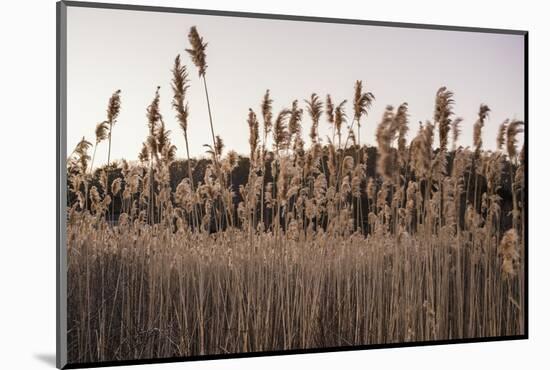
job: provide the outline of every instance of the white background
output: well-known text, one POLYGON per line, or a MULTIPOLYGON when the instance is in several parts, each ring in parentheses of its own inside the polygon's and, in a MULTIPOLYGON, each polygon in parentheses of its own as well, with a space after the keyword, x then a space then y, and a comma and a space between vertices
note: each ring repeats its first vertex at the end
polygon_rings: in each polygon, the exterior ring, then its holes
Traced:
MULTIPOLYGON (((0 369, 30 369, 53 368, 55 355, 55 62, 55 2, 51 0, 12 0, 3 2, 0 19, 0 218, 0 369)), ((154 1, 126 1, 138 4, 362 19, 499 28, 526 29, 530 31, 529 92, 530 99, 529 172, 530 207, 529 211, 530 285, 530 339, 525 341, 456 345, 257 358, 143 366, 139 369, 289 369, 310 368, 323 369, 346 368, 405 368, 440 369, 497 368, 501 369, 548 368, 548 356, 550 323, 550 247, 547 242, 549 170, 547 157, 550 121, 548 114, 548 96, 550 56, 549 22, 542 1, 472 1, 382 0, 374 2, 343 0, 328 2, 297 0, 275 0, 264 2, 250 0, 154 1)))

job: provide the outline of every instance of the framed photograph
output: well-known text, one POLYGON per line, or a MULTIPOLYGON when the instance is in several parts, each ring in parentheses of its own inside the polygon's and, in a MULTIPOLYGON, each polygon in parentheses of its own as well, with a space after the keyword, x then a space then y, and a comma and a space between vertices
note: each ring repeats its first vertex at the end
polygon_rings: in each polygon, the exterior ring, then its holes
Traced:
POLYGON ((527 31, 394 23, 375 21, 63 1, 57 4, 57 366, 67 368, 181 361, 519 339, 528 338, 528 268, 527 31))

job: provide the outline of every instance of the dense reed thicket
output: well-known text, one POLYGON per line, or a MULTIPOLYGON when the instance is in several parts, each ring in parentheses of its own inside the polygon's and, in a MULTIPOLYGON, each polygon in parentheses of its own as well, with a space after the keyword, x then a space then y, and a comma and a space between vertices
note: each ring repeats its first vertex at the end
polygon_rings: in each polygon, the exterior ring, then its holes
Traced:
MULTIPOLYGON (((176 160, 176 150, 159 108, 160 88, 156 89, 146 113, 149 132, 136 162, 111 161, 110 148, 120 139, 111 136, 121 108, 121 91, 117 90, 109 100, 106 120, 97 125, 92 159, 88 153, 93 146, 84 137, 68 158, 68 342, 70 363, 216 354, 513 335, 524 334, 525 155, 523 149, 518 153, 517 135, 522 132, 523 121, 507 120, 500 127, 495 151, 483 151, 482 132, 491 109, 482 103, 474 129, 473 148, 457 147, 462 120, 453 113, 453 92, 443 87, 436 92, 433 120, 422 123, 409 143, 408 103, 387 107, 376 129, 376 149, 360 145, 360 127, 376 97, 356 81, 350 118, 345 111, 345 101, 337 103, 313 94, 302 104, 296 99, 288 108, 275 113, 269 89, 260 100, 258 113, 250 108, 247 118, 250 149, 246 159, 231 151, 225 153, 222 138, 216 135, 210 114, 212 141, 207 147, 209 159, 198 162, 188 154, 188 71, 178 55, 172 69, 172 106, 182 134, 172 136, 185 147, 185 161, 176 160), (93 172, 93 158, 99 143, 109 140, 109 163, 93 172), (327 120, 333 133, 323 144, 317 129, 327 120), (309 146, 303 138, 303 122, 309 123, 309 146)), ((210 110, 206 80, 206 44, 194 26, 189 33, 189 54, 199 73, 210 110)))

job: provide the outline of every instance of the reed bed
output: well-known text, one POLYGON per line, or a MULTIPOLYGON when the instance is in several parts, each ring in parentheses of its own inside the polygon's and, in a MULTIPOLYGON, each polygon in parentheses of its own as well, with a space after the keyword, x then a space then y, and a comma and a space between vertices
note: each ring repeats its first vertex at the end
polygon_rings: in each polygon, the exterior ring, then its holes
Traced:
MULTIPOLYGON (((117 142, 110 136, 123 102, 123 93, 118 89, 109 100, 106 119, 97 125, 95 145, 83 138, 67 160, 69 196, 67 217, 68 291, 68 350, 70 363, 318 348, 516 335, 524 334, 524 194, 525 153, 517 149, 517 135, 522 132, 523 121, 507 120, 499 128, 496 151, 483 151, 482 134, 490 109, 481 103, 471 149, 458 146, 462 120, 453 112, 453 93, 444 86, 436 92, 433 120, 422 123, 413 139, 408 143, 408 105, 388 106, 377 127, 375 149, 360 144, 360 127, 375 99, 360 80, 355 83, 352 120, 348 124, 344 101, 336 105, 329 94, 324 102, 315 92, 301 105, 298 99, 276 114, 269 89, 259 101, 259 115, 251 108, 245 118, 249 126, 250 148, 247 158, 225 149, 222 138, 215 135, 213 116, 209 114, 212 139, 202 171, 189 155, 188 106, 186 102, 188 71, 178 54, 172 70, 172 105, 183 135, 177 139, 185 144, 186 161, 179 161, 159 108, 161 89, 156 89, 146 113, 149 132, 136 162, 112 161, 94 171, 87 151, 108 139, 110 149, 117 142), (333 134, 324 143, 318 134, 318 127, 326 120, 333 134), (310 121, 309 146, 305 144, 302 133, 304 121, 310 121), (184 174, 174 183, 174 166, 184 174), (236 173, 247 173, 243 181, 236 180, 236 173), (436 134, 439 145, 433 148, 436 134)), ((191 59, 198 69, 211 113, 206 82, 206 44, 194 26, 189 33, 191 59)))

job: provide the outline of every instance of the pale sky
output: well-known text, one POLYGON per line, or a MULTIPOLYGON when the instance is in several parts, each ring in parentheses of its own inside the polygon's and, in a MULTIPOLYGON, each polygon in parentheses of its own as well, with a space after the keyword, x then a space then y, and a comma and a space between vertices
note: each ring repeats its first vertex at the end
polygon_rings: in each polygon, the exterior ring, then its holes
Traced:
MULTIPOLYGON (((513 35, 292 21, 68 7, 68 42, 67 57, 68 97, 67 144, 69 153, 82 136, 95 143, 95 124, 106 119, 107 101, 114 91, 121 88, 121 112, 113 132, 111 158, 135 160, 147 133, 146 109, 153 98, 156 86, 161 86, 161 110, 173 143, 178 147, 177 156, 184 157, 184 140, 171 105, 171 71, 176 54, 181 54, 190 76, 188 99, 190 107, 189 130, 191 156, 204 156, 203 144, 211 143, 205 94, 197 70, 184 49, 189 47, 187 36, 190 27, 195 25, 207 43, 207 78, 215 130, 224 140, 227 148, 245 154, 249 153, 247 116, 249 106, 260 116, 260 102, 266 89, 270 88, 274 102, 274 114, 297 98, 304 109, 303 132, 306 139, 310 124, 303 101, 315 92, 324 100, 328 92, 336 102, 348 99, 346 110, 351 120, 354 82, 361 79, 376 98, 368 117, 362 120, 361 143, 375 144, 374 132, 386 105, 396 106, 408 101, 410 118, 410 136, 415 134, 420 120, 432 120, 436 90, 444 85, 455 93, 455 114, 464 118, 460 145, 471 146, 473 126, 480 103, 486 103, 492 111, 484 130, 484 148, 494 149, 497 128, 505 118, 524 119, 524 43, 522 35, 513 35)), ((95 165, 106 163, 107 143, 103 141, 98 148, 95 165)), ((331 132, 324 114, 320 126, 320 136, 324 139, 331 132)))

